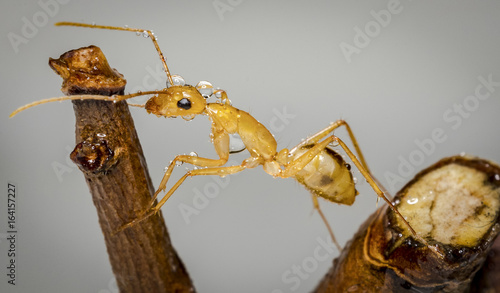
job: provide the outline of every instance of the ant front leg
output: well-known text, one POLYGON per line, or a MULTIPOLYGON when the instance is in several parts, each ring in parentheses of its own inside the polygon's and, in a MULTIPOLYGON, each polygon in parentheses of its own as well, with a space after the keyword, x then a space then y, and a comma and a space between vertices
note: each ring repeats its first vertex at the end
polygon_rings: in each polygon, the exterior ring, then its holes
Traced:
POLYGON ((242 165, 223 167, 217 167, 202 169, 190 170, 177 181, 159 202, 155 206, 154 204, 137 218, 119 228, 115 233, 117 233, 127 228, 131 227, 157 213, 170 197, 178 188, 185 180, 188 177, 203 175, 213 175, 224 176, 240 172, 248 168, 254 167, 254 163, 247 164, 252 159, 246 159, 242 165))
MULTIPOLYGON (((228 133, 221 127, 214 123, 212 125, 212 134, 214 147, 220 159, 213 159, 187 155, 178 155, 172 160, 163 177, 158 188, 144 211, 134 220, 120 227, 115 233, 117 233, 146 219, 157 212, 161 207, 188 176, 203 175, 208 175, 208 173, 204 174, 203 172, 211 172, 209 170, 219 170, 225 167, 220 167, 228 161, 230 151, 229 147, 230 139, 228 133), (209 169, 201 169, 189 171, 174 184, 174 185, 167 193, 157 205, 156 203, 156 199, 161 191, 165 190, 169 179, 174 169, 178 162, 191 164, 195 166, 206 167, 209 169)), ((230 172, 232 169, 228 169, 230 172)))
POLYGON ((188 163, 195 166, 204 167, 218 167, 223 165, 228 162, 230 152, 229 147, 229 136, 224 130, 213 125, 212 131, 213 139, 213 143, 216 151, 220 159, 213 159, 194 156, 188 155, 179 155, 174 158, 171 162, 164 175, 161 182, 152 199, 148 207, 149 208, 153 206, 157 197, 160 192, 165 190, 166 186, 175 166, 179 163, 188 163))

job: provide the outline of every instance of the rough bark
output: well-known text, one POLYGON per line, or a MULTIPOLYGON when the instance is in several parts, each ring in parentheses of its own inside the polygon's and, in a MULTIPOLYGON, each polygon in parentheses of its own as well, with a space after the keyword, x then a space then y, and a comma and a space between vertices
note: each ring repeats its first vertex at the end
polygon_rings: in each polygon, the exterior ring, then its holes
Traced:
MULTIPOLYGON (((96 207, 100 226, 103 233, 112 268, 115 275, 120 292, 194 292, 194 288, 186 270, 171 244, 163 218, 161 213, 119 233, 114 233, 118 228, 132 220, 147 207, 154 191, 140 143, 126 101, 115 103, 106 101, 86 100, 73 101, 76 120, 76 146, 70 156, 83 173, 96 207)), ((50 59, 49 64, 63 79, 62 91, 67 95, 87 94, 106 95, 123 94, 126 81, 123 76, 109 66, 99 47, 91 46, 70 51, 64 54, 58 59, 50 59)))
POLYGON ((389 208, 382 207, 366 221, 338 258, 334 260, 333 266, 318 286, 315 292, 499 292, 493 291, 476 291, 480 285, 490 290, 498 283, 498 266, 483 266, 486 259, 493 262, 499 256, 491 253, 491 249, 500 229, 499 213, 500 209, 500 167, 490 162, 476 158, 458 156, 444 159, 421 172, 398 193, 394 200, 398 209, 407 219, 415 230, 432 245, 438 247, 445 255, 441 258, 437 253, 415 240, 389 208), (473 283, 471 282, 480 268, 481 272, 473 283))
POLYGON ((472 283, 471 288, 471 293, 496 293, 500 292, 500 238, 497 238, 488 254, 488 255, 484 264, 478 272, 475 277, 472 283))

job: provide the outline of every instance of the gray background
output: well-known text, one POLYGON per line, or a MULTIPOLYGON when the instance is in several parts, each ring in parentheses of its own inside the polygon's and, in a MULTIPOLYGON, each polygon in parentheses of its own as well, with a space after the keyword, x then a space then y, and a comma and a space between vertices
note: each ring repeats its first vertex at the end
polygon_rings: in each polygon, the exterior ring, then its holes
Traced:
MULTIPOLYGON (((190 83, 207 80, 227 91, 235 106, 249 112, 274 132, 280 147, 292 147, 302 139, 340 118, 349 121, 374 173, 391 192, 395 192, 418 171, 444 157, 464 152, 500 162, 498 130, 500 87, 494 87, 489 99, 480 101, 470 97, 480 83, 478 77, 500 81, 500 4, 496 1, 440 1, 436 3, 401 0, 389 23, 376 26, 373 13, 388 9, 389 1, 348 2, 344 1, 176 1, 67 1, 46 11, 35 1, 3 1, 1 5, 1 76, 2 106, 0 112, 2 142, 0 148, 2 186, 0 207, 0 292, 117 292, 94 208, 82 175, 67 157, 74 145, 74 117, 70 102, 47 104, 27 111, 12 119, 7 118, 11 111, 28 102, 60 95, 60 80, 47 65, 48 57, 57 57, 67 50, 94 44, 101 47, 111 65, 126 76, 129 90, 163 88, 165 77, 159 82, 148 73, 160 63, 151 42, 132 33, 51 26, 56 21, 72 21, 152 29, 157 36, 172 72, 180 74, 190 83), (15 287, 7 284, 6 199, 8 182, 14 182, 18 188, 17 207, 17 283, 15 287), (342 43, 354 45, 357 29, 372 29, 369 43, 348 61, 340 48, 342 43), (40 27, 15 49, 8 37, 9 33, 23 36, 24 18, 32 22, 34 15, 40 27), (424 155, 415 141, 428 141, 436 129, 441 129, 445 138, 424 155), (412 170, 398 170, 403 161, 411 161, 412 170), (275 114, 285 111, 294 117, 283 121, 275 114), (397 174, 402 180, 391 183, 387 181, 388 174, 397 174), (231 8, 219 14, 213 3, 231 8), (57 176, 53 166, 64 166, 64 173, 57 176), (465 103, 468 108, 462 114, 454 111, 465 103)), ((317 239, 327 239, 326 230, 318 215, 313 212, 309 193, 292 179, 272 179, 260 167, 225 179, 227 186, 217 188, 217 195, 187 223, 178 209, 181 204, 192 206, 197 190, 211 189, 216 181, 211 177, 189 179, 163 208, 171 238, 199 292, 308 292, 325 273, 337 252, 329 253, 328 260, 313 261, 314 252, 320 245, 317 239), (283 281, 283 275, 294 266, 315 265, 296 287, 283 281)), ((214 157, 215 153, 209 141, 210 124, 205 116, 189 122, 178 119, 158 119, 139 109, 131 109, 155 186, 159 183, 165 166, 177 154, 195 151, 201 156, 214 157)), ((376 209, 376 196, 363 180, 359 180, 360 194, 352 207, 320 202, 340 242, 345 245, 365 218, 376 209)), ((177 179, 186 169, 182 165, 174 174, 177 179)), ((336 134, 347 139, 345 132, 340 129, 336 134)), ((238 162, 245 158, 245 153, 234 158, 238 162)))

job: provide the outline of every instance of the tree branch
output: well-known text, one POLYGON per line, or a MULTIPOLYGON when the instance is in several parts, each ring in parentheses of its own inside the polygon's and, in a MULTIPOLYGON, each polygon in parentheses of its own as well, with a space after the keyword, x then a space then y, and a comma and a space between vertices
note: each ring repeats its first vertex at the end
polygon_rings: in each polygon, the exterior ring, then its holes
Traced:
POLYGON ((334 260, 333 266, 314 292, 470 292, 481 281, 491 289, 491 280, 498 277, 488 273, 488 268, 474 284, 470 283, 474 276, 483 265, 500 230, 500 167, 490 162, 475 158, 457 156, 444 159, 421 172, 400 191, 395 198, 396 207, 408 220, 414 229, 431 244, 440 248, 445 253, 444 258, 415 240, 402 224, 400 219, 386 206, 381 208, 366 221, 338 258, 334 260))
MULTIPOLYGON (((119 227, 133 219, 146 208, 154 193, 154 189, 138 137, 126 101, 115 103, 105 101, 86 100, 73 102, 76 119, 76 146, 70 157, 77 164, 84 175, 98 213, 99 223, 103 232, 111 264, 120 292, 194 292, 194 288, 186 270, 171 244, 163 218, 161 213, 119 233, 114 233, 119 227)), ((88 94, 104 95, 123 94, 126 81, 116 70, 110 68, 105 57, 98 47, 90 46, 65 53, 58 59, 50 59, 49 64, 63 79, 62 91, 67 95, 88 94)))

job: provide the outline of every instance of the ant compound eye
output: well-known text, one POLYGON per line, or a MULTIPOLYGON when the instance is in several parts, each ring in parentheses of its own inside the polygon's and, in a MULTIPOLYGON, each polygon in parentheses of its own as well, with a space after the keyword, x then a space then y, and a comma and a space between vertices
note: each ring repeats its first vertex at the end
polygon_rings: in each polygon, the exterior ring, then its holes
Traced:
POLYGON ((207 81, 201 81, 197 84, 196 88, 203 97, 207 99, 213 94, 214 90, 214 89, 211 83, 207 81))
POLYGON ((191 108, 191 102, 186 98, 184 98, 182 99, 177 102, 177 106, 182 109, 187 110, 191 108))

